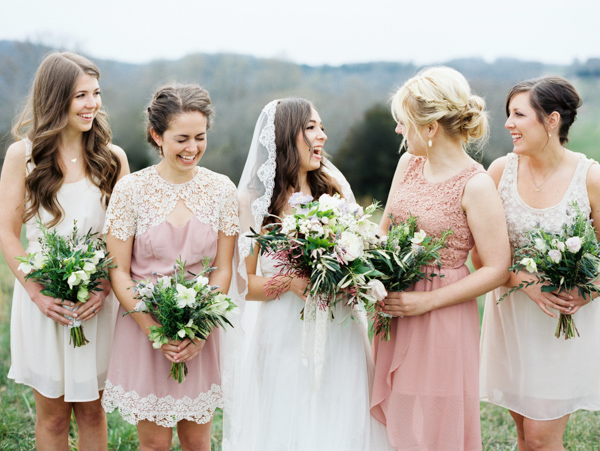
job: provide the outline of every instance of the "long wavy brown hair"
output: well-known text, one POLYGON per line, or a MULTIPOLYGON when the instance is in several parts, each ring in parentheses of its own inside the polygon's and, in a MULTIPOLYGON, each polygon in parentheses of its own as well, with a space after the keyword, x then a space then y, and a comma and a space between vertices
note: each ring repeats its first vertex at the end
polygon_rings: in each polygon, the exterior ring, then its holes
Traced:
MULTIPOLYGON (((306 136, 305 130, 311 117, 313 105, 308 100, 300 98, 287 98, 279 101, 277 105, 274 121, 275 128, 276 164, 275 185, 269 208, 270 215, 265 218, 264 225, 278 221, 275 216, 279 216, 285 208, 290 196, 290 191, 298 191, 300 187, 299 182, 300 160, 299 151, 296 145, 297 135, 302 132, 305 141, 310 147, 311 153, 314 149, 306 136)), ((341 193, 341 187, 322 169, 326 158, 324 154, 320 168, 309 172, 307 178, 313 197, 317 198, 323 194, 330 194, 341 193)))
MULTIPOLYGON (((58 143, 60 134, 68 125, 68 113, 74 94, 76 83, 81 75, 86 74, 99 79, 99 71, 95 65, 85 57, 69 52, 49 54, 39 67, 26 105, 13 129, 13 134, 16 139, 29 138, 32 143, 32 152, 27 164, 33 163, 34 167, 26 178, 26 199, 23 219, 25 223, 36 215, 41 207, 52 215, 53 219, 46 225, 50 227, 59 223, 64 215, 63 210, 57 199, 57 194, 64 181, 63 170, 58 160, 58 143)), ((91 130, 83 133, 84 163, 86 175, 101 191, 103 203, 107 206, 113 189, 121 169, 120 161, 110 149, 111 133, 106 114, 101 108, 94 119, 91 130)))

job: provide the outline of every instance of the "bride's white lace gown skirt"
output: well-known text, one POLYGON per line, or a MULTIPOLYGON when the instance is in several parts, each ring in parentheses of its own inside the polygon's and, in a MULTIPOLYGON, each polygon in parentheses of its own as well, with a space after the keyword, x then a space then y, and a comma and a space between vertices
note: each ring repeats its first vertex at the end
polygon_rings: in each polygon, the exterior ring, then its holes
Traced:
MULTIPOLYGON (((250 371, 247 381, 248 386, 242 438, 239 449, 269 451, 281 450, 318 451, 388 449, 384 429, 369 415, 371 353, 364 322, 351 321, 343 325, 339 324, 349 312, 349 308, 340 306, 334 308, 334 320, 327 323, 324 364, 319 383, 311 382, 314 359, 309 355, 304 363, 302 356, 302 336, 303 322, 299 317, 305 301, 289 291, 276 300, 260 303, 248 354, 250 371)), ((270 276, 277 272, 273 260, 261 256, 260 263, 263 275, 270 276)))

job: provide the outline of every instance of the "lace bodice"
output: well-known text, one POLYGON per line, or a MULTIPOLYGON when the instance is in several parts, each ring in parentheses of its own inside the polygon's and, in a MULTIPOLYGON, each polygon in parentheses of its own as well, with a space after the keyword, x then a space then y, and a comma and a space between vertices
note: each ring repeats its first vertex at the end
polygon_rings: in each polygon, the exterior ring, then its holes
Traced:
POLYGON ((429 235, 440 237, 444 231, 450 229, 453 233, 446 239, 447 247, 440 250, 440 256, 443 267, 448 268, 456 268, 463 265, 474 242, 467 222, 467 218, 461 204, 464 188, 469 179, 476 174, 486 172, 480 164, 474 163, 456 175, 442 182, 434 183, 427 181, 423 174, 423 166, 426 160, 424 157, 417 157, 413 156, 410 160, 403 178, 392 198, 390 212, 397 222, 406 219, 411 214, 418 217, 418 227, 422 229, 429 235))
POLYGON ((588 197, 586 183, 586 177, 589 167, 596 161, 586 158, 582 153, 572 180, 562 200, 556 205, 542 209, 533 208, 526 204, 519 195, 517 185, 519 156, 512 153, 507 155, 507 162, 499 184, 498 189, 504 207, 509 237, 513 249, 525 245, 527 241, 527 232, 539 224, 548 232, 558 232, 568 218, 567 210, 571 213, 572 201, 576 201, 583 214, 590 216, 591 209, 588 197))
POLYGON ((230 236, 239 232, 238 208, 235 185, 225 176, 201 167, 191 181, 181 184, 171 184, 161 178, 154 165, 124 177, 115 185, 107 212, 104 233, 110 232, 119 239, 126 240, 132 236, 139 236, 149 229, 162 223, 175 207, 180 198, 200 222, 210 225, 215 232, 221 231, 230 236))

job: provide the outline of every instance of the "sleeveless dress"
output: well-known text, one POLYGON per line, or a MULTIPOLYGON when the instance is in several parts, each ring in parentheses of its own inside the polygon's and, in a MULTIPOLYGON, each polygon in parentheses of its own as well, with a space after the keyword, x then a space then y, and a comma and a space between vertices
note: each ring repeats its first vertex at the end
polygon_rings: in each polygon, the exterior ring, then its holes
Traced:
MULTIPOLYGON (((558 320, 547 315, 522 291, 515 292, 497 304, 498 299, 509 290, 501 287, 487 294, 482 326, 481 347, 481 399, 509 409, 534 420, 549 420, 556 419, 579 409, 600 410, 600 306, 597 299, 583 307, 572 316, 581 336, 569 340, 557 339, 554 335, 558 320)), ((526 244, 526 232, 540 223, 546 230, 557 232, 568 219, 567 212, 573 200, 577 201, 582 212, 588 216, 591 211, 586 185, 587 172, 594 161, 581 155, 572 180, 562 200, 556 205, 543 209, 532 208, 521 199, 517 187, 518 155, 509 154, 498 190, 504 206, 510 241, 513 248, 526 244)))
MULTIPOLYGON (((16 382, 28 385, 47 398, 56 398, 64 396, 64 402, 86 402, 98 399, 104 387, 111 350, 116 311, 118 303, 112 292, 106 298, 103 307, 96 316, 82 324, 88 344, 75 349, 70 342, 70 331, 68 327, 59 324, 44 315, 30 298, 21 284, 15 281, 11 318, 11 366, 8 376, 16 382)), ((100 190, 87 177, 77 182, 63 184, 57 194, 57 199, 64 212, 63 218, 54 228, 64 236, 72 233, 75 220, 80 233, 85 233, 91 228, 93 232, 101 232, 104 221, 105 211, 100 190)), ((27 253, 40 251, 38 239, 41 235, 36 219, 46 223, 54 218, 41 207, 37 215, 25 224, 27 238, 29 242, 27 253)), ((27 175, 33 170, 33 163, 29 161, 32 149, 31 141, 26 140, 27 175)))
MULTIPOLYGON (((388 343, 374 336, 375 377, 371 407, 371 414, 387 427, 388 440, 397 450, 458 451, 481 450, 478 387, 478 357, 479 323, 477 301, 473 299, 458 304, 437 309, 418 316, 392 318, 391 339, 388 343)), ((418 226, 428 234, 440 237, 443 231, 450 229, 454 232, 447 239, 448 247, 440 251, 442 270, 432 267, 423 267, 426 271, 443 274, 443 278, 435 277, 430 281, 423 280, 414 285, 413 291, 430 291, 453 283, 467 276, 469 271, 465 264, 468 254, 474 243, 461 202, 465 185, 473 175, 485 172, 480 164, 474 163, 456 175, 440 183, 429 183, 422 174, 425 158, 412 156, 403 178, 392 198, 390 211, 396 221, 406 219, 411 214, 418 217, 418 226)))
MULTIPOLYGON (((333 308, 334 320, 327 323, 324 366, 318 383, 312 379, 314 358, 310 354, 304 363, 302 355, 303 323, 299 316, 305 302, 292 292, 286 292, 277 299, 265 302, 250 302, 259 305, 249 350, 250 370, 245 395, 247 399, 242 436, 239 449, 245 451, 361 451, 389 449, 383 428, 369 417, 369 372, 373 365, 368 341, 365 317, 358 315, 358 321, 351 320, 345 325, 340 324, 350 312, 350 308, 338 304, 333 308)), ((260 273, 265 277, 272 277, 279 272, 276 261, 268 255, 260 255, 259 260, 260 273)))
MULTIPOLYGON (((155 280, 161 275, 172 275, 176 258, 187 261, 186 269, 196 274, 201 268, 204 257, 216 257, 219 230, 230 236, 239 232, 235 185, 225 176, 200 167, 192 180, 182 184, 171 184, 162 179, 153 166, 124 177, 115 187, 107 213, 105 231, 124 241, 134 235, 131 263, 131 276, 133 280, 155 280), (173 226, 166 218, 173 210, 180 198, 195 215, 182 227, 173 226)), ((148 420, 165 427, 174 427, 181 419, 203 424, 210 421, 216 408, 222 406, 221 378, 219 360, 219 329, 213 330, 199 354, 187 364, 189 372, 182 384, 168 377, 172 364, 159 349, 154 349, 150 341, 131 316, 121 316, 126 311, 120 306, 115 332, 115 348, 112 355, 102 403, 107 412, 112 412, 116 407, 127 422, 135 424, 142 420, 148 420)))

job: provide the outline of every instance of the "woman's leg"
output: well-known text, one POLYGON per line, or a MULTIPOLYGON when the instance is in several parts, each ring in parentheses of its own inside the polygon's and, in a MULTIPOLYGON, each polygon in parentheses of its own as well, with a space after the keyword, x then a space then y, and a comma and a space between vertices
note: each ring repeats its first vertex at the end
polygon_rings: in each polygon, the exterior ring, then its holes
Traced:
POLYGON ((139 422, 137 426, 138 434, 140 445, 139 451, 169 451, 171 446, 172 436, 172 428, 164 427, 150 421, 145 420, 139 422))
POLYGON ((177 428, 178 435, 182 449, 182 451, 211 451, 211 433, 212 419, 209 423, 203 424, 198 424, 187 420, 183 420, 178 423, 177 428))
POLYGON ((563 444, 563 435, 570 415, 566 415, 558 419, 552 420, 533 420, 511 411, 511 414, 516 423, 518 439, 518 451, 536 451, 540 450, 547 451, 565 451, 563 444))
POLYGON ((68 449, 68 438, 72 407, 72 403, 65 403, 64 397, 54 398, 46 398, 34 389, 34 395, 36 406, 36 424, 35 429, 37 450, 42 451, 63 451, 68 449))
POLYGON ((89 402, 81 402, 73 403, 73 409, 78 429, 79 437, 79 449, 87 451, 102 451, 106 450, 108 441, 107 436, 107 425, 106 414, 101 405, 101 399, 89 402))

